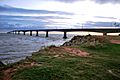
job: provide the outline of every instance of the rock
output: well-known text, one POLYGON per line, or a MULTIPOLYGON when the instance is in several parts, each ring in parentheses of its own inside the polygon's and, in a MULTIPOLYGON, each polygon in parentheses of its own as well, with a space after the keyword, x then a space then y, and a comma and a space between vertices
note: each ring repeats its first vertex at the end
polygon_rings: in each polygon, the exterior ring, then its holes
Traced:
POLYGON ((59 55, 55 55, 54 57, 57 58, 55 57, 59 57, 59 55))
POLYGON ((105 37, 95 36, 88 35, 86 36, 75 36, 68 42, 66 42, 62 45, 65 46, 80 46, 80 45, 84 47, 101 47, 103 43, 109 42, 108 41, 108 39, 107 41, 105 37))
POLYGON ((4 66, 3 62, 0 61, 0 67, 4 66))

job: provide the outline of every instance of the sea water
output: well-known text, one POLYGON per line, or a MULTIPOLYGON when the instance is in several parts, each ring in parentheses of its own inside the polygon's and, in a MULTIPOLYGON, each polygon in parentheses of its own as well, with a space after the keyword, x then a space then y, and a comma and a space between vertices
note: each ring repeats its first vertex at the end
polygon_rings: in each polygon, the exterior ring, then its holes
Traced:
POLYGON ((8 64, 16 62, 26 58, 27 56, 31 56, 33 52, 35 52, 46 46, 54 45, 59 46, 61 45, 65 42, 69 40, 73 35, 68 35, 69 37, 70 38, 66 39, 61 38, 64 36, 60 34, 50 34, 48 38, 44 37, 46 35, 42 34, 37 37, 36 36, 22 35, 18 35, 12 34, 0 33, 0 62, 1 60, 4 64, 8 64))

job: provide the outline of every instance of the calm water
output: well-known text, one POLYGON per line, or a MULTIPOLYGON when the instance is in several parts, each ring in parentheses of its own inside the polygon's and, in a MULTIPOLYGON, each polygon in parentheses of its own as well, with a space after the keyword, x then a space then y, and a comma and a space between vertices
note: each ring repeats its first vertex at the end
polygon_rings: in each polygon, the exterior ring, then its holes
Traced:
POLYGON ((26 58, 26 56, 31 56, 32 53, 37 51, 46 46, 53 45, 59 46, 62 45, 65 41, 69 40, 72 36, 73 35, 67 35, 70 37, 67 39, 66 40, 62 39, 63 35, 54 34, 50 34, 49 37, 50 38, 46 38, 45 39, 44 34, 39 36, 39 37, 34 36, 30 36, 18 35, 10 34, 0 33, 0 61, 1 61, 6 64, 13 63, 26 58))

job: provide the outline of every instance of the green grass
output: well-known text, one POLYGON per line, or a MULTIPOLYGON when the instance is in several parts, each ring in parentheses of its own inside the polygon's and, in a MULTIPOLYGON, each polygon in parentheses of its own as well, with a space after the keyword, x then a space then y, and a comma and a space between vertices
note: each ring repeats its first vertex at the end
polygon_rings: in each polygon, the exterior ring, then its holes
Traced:
POLYGON ((92 54, 88 57, 82 57, 69 55, 69 54, 65 52, 58 49, 53 49, 52 51, 48 49, 43 50, 36 54, 32 56, 32 59, 37 61, 36 62, 41 64, 41 66, 37 67, 27 68, 18 70, 13 77, 12 80, 120 80, 120 45, 116 44, 105 44, 103 48, 96 48, 98 49, 90 48, 85 48, 78 46, 80 47, 76 47, 82 49, 80 50, 85 50, 92 54), (114 75, 110 73, 109 72, 110 69, 115 75, 114 75), (58 57, 53 57, 56 55, 62 55, 58 57))
POLYGON ((2 80, 2 79, 3 74, 1 70, 0 72, 0 80, 2 80))

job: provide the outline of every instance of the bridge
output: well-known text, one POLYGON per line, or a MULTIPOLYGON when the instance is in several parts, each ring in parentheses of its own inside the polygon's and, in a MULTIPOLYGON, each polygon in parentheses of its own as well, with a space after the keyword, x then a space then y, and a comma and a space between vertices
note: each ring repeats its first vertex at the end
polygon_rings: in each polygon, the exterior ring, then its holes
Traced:
POLYGON ((30 36, 34 35, 33 34, 33 31, 36 32, 36 36, 39 36, 39 32, 42 31, 46 32, 46 37, 48 37, 48 33, 54 31, 60 32, 64 32, 64 34, 63 38, 66 39, 67 37, 67 32, 77 32, 82 31, 95 32, 103 33, 104 36, 108 34, 106 33, 116 33, 120 32, 120 28, 101 28, 103 29, 99 28, 89 28, 91 29, 86 28, 84 29, 43 29, 29 30, 14 30, 7 33, 20 34, 20 32, 23 32, 23 36, 24 34, 25 36, 26 32, 30 32, 30 36))

